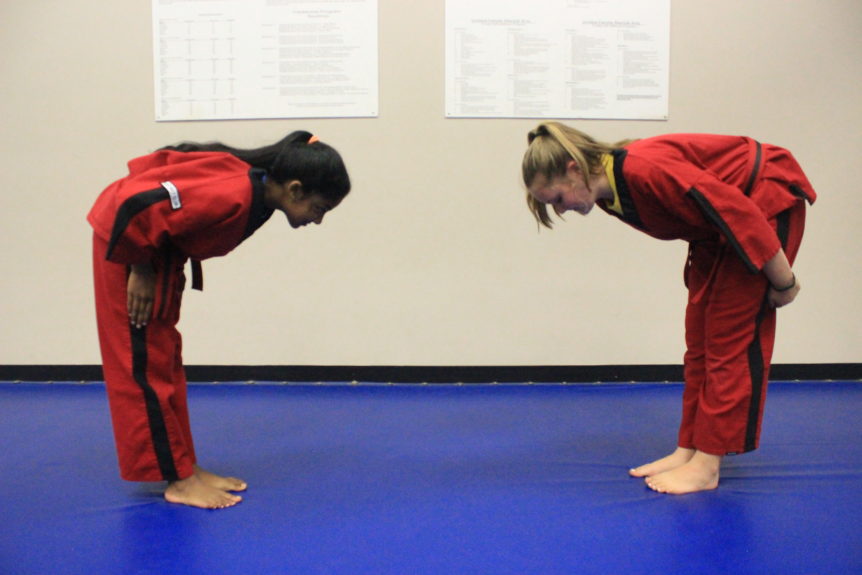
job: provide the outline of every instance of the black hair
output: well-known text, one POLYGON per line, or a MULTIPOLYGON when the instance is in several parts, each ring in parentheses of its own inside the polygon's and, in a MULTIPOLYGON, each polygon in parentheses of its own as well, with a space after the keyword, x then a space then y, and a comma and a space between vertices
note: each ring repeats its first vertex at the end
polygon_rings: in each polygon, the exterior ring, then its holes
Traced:
POLYGON ((231 147, 219 142, 202 143, 186 142, 160 149, 184 152, 225 152, 231 154, 254 167, 265 170, 268 176, 278 183, 294 180, 300 181, 306 194, 316 193, 329 200, 340 201, 349 193, 351 186, 347 170, 339 153, 332 147, 316 139, 311 143, 312 134, 306 131, 293 131, 276 143, 258 148, 250 149, 240 149, 231 147))

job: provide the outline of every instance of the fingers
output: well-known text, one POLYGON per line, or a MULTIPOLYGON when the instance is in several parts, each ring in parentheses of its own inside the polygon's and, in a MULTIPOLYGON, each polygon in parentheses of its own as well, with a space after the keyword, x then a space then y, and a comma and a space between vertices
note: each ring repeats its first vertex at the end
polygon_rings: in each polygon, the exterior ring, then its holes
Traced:
POLYGON ((131 324, 138 328, 146 325, 151 315, 153 307, 153 302, 152 298, 129 293, 127 307, 131 324))
POLYGON ((127 292, 127 309, 130 321, 136 328, 140 328, 146 325, 151 316, 153 310, 155 297, 155 275, 150 271, 142 270, 133 266, 133 267, 128 279, 127 292))
POLYGON ((800 286, 797 283, 792 289, 785 291, 778 291, 773 288, 769 288, 768 300, 771 307, 776 308, 781 308, 793 302, 796 298, 800 290, 800 286))

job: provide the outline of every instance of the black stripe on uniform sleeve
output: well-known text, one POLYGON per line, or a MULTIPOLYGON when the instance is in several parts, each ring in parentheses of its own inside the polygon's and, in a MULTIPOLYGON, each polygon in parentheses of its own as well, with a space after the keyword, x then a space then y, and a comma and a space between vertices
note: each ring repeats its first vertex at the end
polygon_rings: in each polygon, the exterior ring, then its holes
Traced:
POLYGON ((164 188, 160 187, 159 188, 139 193, 129 197, 120 206, 115 217, 114 223, 106 254, 106 259, 110 259, 110 257, 116 244, 125 231, 132 219, 138 214, 156 203, 169 199, 169 194, 164 188))
POLYGON ((762 147, 760 143, 756 141, 756 153, 753 167, 744 189, 745 196, 750 196, 753 186, 758 174, 762 155, 762 147))
POLYGON ((759 269, 755 266, 742 247, 740 243, 733 233, 731 229, 703 194, 693 187, 688 191, 688 195, 692 197, 707 220, 717 227, 725 237, 739 256, 748 270, 752 273, 758 273, 759 269))

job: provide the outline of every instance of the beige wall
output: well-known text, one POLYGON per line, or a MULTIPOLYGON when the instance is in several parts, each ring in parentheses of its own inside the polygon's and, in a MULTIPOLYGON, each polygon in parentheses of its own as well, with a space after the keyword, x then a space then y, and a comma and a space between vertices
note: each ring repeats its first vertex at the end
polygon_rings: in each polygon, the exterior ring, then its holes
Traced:
MULTIPOLYGON (((443 0, 380 0, 380 117, 375 119, 154 123, 149 0, 0 1, 0 101, 2 280, 0 287, 0 364, 91 364, 99 362, 91 290, 90 231, 83 217, 101 188, 124 173, 126 160, 180 139, 218 139, 240 146, 261 146, 296 128, 309 129, 344 153, 354 182, 354 193, 318 228, 293 231, 278 216, 229 257, 205 262, 206 292, 186 292, 181 326, 187 364, 459 365, 680 363, 684 294, 681 276, 686 244, 652 240, 597 212, 587 218, 575 216, 552 232, 538 232, 524 206, 518 168, 531 120, 445 120, 443 111, 443 0)), ((859 256, 862 204, 857 175, 862 145, 862 35, 862 5, 856 0, 673 0, 669 122, 583 121, 576 125, 605 140, 692 131, 744 134, 789 147, 807 170, 821 198, 809 214, 808 232, 796 269, 804 289, 797 303, 781 311, 775 361, 785 363, 861 362, 862 280, 859 256)))

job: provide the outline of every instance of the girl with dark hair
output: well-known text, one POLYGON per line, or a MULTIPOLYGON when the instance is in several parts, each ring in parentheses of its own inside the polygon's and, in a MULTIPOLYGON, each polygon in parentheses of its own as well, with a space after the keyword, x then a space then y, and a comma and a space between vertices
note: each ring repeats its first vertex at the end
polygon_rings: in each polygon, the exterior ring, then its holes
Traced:
POLYGON ((676 449, 665 457, 629 470, 632 476, 642 478, 654 491, 678 494, 717 488, 722 457, 754 450, 758 445, 775 333, 776 309, 793 302, 801 288, 791 267, 803 236, 806 202, 813 203, 817 195, 800 167, 788 150, 745 137, 704 134, 674 134, 608 145, 564 124, 548 121, 529 133, 522 168, 528 206, 540 226, 553 226, 549 208, 559 216, 571 210, 586 216, 594 206, 657 239, 681 239, 690 242, 685 274, 688 296, 685 320, 685 339, 683 408, 676 449))
POLYGON ((255 149, 236 149, 220 143, 182 143, 129 161, 129 174, 104 189, 87 216, 94 230, 94 277, 97 320, 103 368, 122 478, 133 481, 167 481, 165 500, 202 508, 232 507, 242 499, 233 492, 246 490, 244 481, 211 473, 197 466, 186 401, 186 380, 181 357, 181 337, 176 328, 185 280, 184 263, 192 260, 193 288, 202 289, 200 260, 228 254, 267 221, 275 210, 283 212, 292 228, 321 223, 327 213, 337 207, 350 190, 350 180, 339 153, 307 132, 295 131, 275 144, 255 149))

